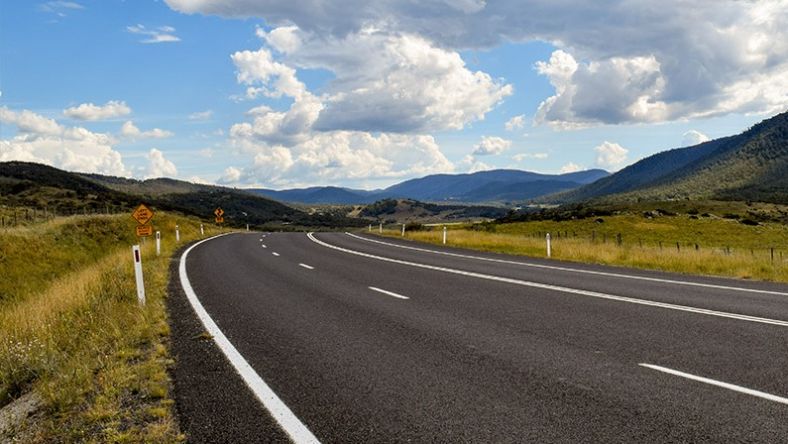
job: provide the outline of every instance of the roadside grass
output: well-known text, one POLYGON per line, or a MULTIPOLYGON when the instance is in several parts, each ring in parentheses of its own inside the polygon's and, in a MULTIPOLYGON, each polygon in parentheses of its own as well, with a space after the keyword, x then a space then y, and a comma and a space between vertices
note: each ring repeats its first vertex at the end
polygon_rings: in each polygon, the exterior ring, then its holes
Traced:
MULTIPOLYGON (((141 308, 137 302, 130 246, 137 241, 133 234, 134 221, 127 215, 71 217, 0 232, 0 242, 4 256, 0 262, 4 300, 0 304, 0 407, 21 395, 32 391, 40 397, 42 408, 14 431, 12 438, 32 442, 177 442, 184 440, 175 420, 167 370, 173 364, 168 351, 168 327, 165 304, 170 259, 178 246, 174 238, 175 223, 181 226, 181 244, 200 237, 198 220, 158 212, 153 220, 155 228, 162 231, 162 255, 156 258, 154 240, 150 238, 142 248, 147 304, 141 308)), ((207 225, 206 237, 218 231, 207 225)))
MULTIPOLYGON (((687 215, 665 216, 646 218, 640 215, 625 214, 606 217, 564 221, 538 221, 501 224, 491 223, 471 225, 449 226, 447 245, 499 253, 540 257, 546 257, 546 233, 552 233, 552 258, 570 261, 613 265, 693 274, 712 275, 771 281, 788 282, 788 226, 775 223, 762 223, 756 226, 745 225, 735 220, 713 217, 692 218, 687 215)), ((406 231, 406 238, 427 243, 442 244, 442 227, 437 227, 428 231, 406 231)), ((402 233, 397 229, 384 231, 385 235, 399 237, 402 233)))

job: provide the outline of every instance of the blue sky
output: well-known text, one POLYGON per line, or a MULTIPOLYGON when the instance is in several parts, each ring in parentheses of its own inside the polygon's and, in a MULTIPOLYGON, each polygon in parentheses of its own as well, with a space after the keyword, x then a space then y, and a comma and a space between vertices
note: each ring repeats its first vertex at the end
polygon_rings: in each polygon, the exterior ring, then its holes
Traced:
POLYGON ((518 168, 547 173, 592 168, 617 170, 655 152, 736 133, 788 107, 788 7, 785 1, 666 3, 660 11, 639 0, 598 4, 540 1, 425 1, 419 6, 407 1, 315 1, 306 7, 287 1, 211 0, 3 1, 0 18, 0 160, 33 160, 71 170, 145 178, 163 176, 236 186, 289 187, 327 185, 375 188, 431 173, 476 171, 491 168, 518 168))

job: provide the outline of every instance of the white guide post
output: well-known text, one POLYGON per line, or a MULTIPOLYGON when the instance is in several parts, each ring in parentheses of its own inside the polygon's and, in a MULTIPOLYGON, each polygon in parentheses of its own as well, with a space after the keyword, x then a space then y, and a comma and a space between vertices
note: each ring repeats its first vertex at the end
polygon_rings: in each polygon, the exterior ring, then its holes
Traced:
POLYGON ((204 234, 204 228, 203 224, 200 224, 200 231, 202 237, 204 234))
POLYGON ((134 265, 136 285, 137 291, 138 301, 140 305, 145 305, 145 292, 141 259, 140 245, 132 245, 134 265))
POLYGON ((379 233, 381 233, 382 235, 383 225, 381 222, 379 225, 379 233))
POLYGON ((368 231, 371 232, 372 230, 372 226, 370 223, 368 231))
POLYGON ((249 224, 246 224, 246 231, 249 232, 249 224))
POLYGON ((551 256, 551 237, 550 233, 547 233, 546 235, 546 239, 547 257, 550 258, 551 256))
POLYGON ((176 242, 179 242, 180 240, 179 224, 175 226, 176 242))
POLYGON ((161 238, 160 231, 156 231, 155 235, 156 245, 156 255, 159 256, 160 256, 161 246, 161 238))
POLYGON ((443 238, 442 240, 444 245, 446 244, 447 240, 447 228, 445 225, 443 228, 443 238))
POLYGON ((403 222, 402 227, 402 229, 401 234, 403 238, 405 235, 405 225, 403 222))

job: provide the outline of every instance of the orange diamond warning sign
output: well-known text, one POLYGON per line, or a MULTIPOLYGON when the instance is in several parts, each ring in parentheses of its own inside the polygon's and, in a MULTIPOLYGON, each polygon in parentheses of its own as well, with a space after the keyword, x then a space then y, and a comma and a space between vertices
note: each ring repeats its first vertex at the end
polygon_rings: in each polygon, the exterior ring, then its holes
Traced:
POLYGON ((216 208, 214 212, 214 213, 217 218, 221 218, 223 216, 224 212, 221 208, 216 208))
POLYGON ((215 218, 215 222, 218 224, 220 224, 224 222, 224 218, 220 216, 218 216, 215 218))
POLYGON ((143 204, 141 204, 133 211, 132 216, 140 225, 144 225, 148 222, 153 218, 154 214, 148 207, 143 204))

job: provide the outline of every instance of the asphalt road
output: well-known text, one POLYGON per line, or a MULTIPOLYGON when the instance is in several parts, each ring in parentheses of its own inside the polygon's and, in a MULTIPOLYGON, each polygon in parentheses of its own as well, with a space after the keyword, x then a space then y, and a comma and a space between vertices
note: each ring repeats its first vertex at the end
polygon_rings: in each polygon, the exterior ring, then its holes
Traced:
POLYGON ((249 367, 245 374, 260 378, 288 410, 289 416, 267 410, 213 341, 198 335, 205 330, 176 278, 169 303, 176 360, 176 402, 182 426, 193 442, 286 442, 293 421, 321 442, 351 443, 360 442, 606 442, 788 442, 788 286, 591 266, 432 247, 402 241, 340 233, 252 233, 223 236, 202 243, 189 250, 184 270, 198 302, 249 367))

